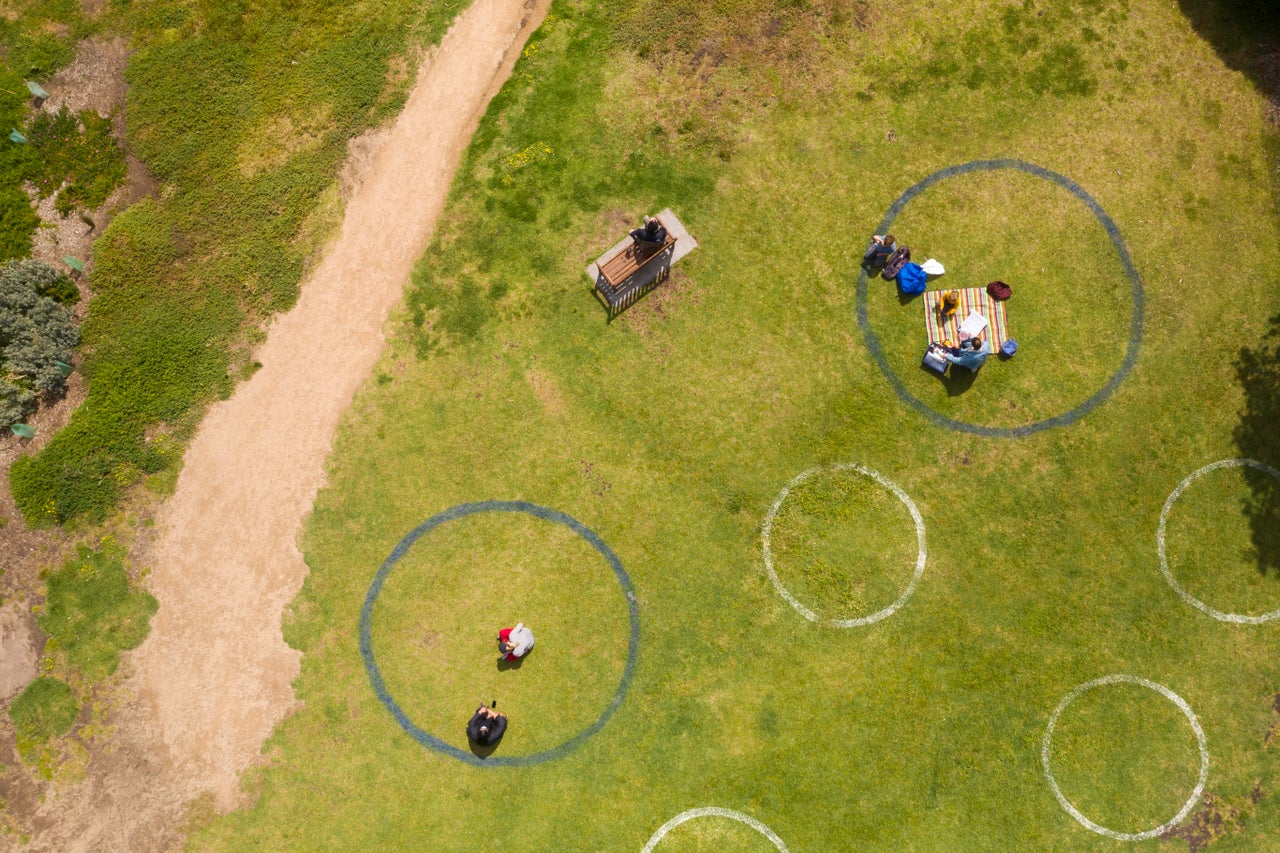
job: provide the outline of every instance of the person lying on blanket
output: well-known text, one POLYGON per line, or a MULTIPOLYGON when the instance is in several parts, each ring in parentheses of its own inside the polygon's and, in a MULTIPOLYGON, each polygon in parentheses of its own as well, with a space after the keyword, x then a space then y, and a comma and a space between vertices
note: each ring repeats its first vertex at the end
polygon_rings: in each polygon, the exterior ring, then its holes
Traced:
POLYGON ((959 347, 953 348, 946 354, 946 360, 950 363, 976 372, 983 364, 992 351, 989 343, 980 336, 962 340, 959 347))

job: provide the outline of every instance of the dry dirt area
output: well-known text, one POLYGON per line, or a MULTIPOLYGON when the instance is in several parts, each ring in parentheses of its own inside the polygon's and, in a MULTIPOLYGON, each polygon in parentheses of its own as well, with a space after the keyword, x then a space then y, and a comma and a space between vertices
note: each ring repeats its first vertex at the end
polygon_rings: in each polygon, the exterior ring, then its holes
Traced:
POLYGON ((186 454, 176 492, 158 511, 156 540, 143 557, 160 608, 146 643, 126 658, 111 742, 89 762, 85 781, 53 787, 25 803, 10 802, 37 850, 144 850, 172 848, 181 841, 181 824, 192 800, 211 797, 220 811, 243 804, 238 775, 261 759, 262 744, 281 719, 297 707, 291 684, 300 669, 300 655, 283 642, 281 620, 284 607, 298 592, 307 571, 295 541, 324 477, 324 465, 339 418, 374 365, 384 343, 380 328, 400 297, 412 264, 426 246, 463 151, 491 97, 507 78, 528 36, 542 20, 550 0, 474 0, 424 63, 404 111, 373 149, 352 153, 366 162, 355 182, 340 236, 302 288, 297 306, 274 323, 256 359, 264 366, 228 400, 212 407, 186 454))

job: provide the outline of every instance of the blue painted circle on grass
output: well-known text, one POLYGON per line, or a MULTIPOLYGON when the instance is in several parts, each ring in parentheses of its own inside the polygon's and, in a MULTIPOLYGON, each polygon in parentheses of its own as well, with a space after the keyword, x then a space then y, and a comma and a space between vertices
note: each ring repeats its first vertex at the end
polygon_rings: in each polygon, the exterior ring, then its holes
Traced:
POLYGON ((403 538, 379 569, 365 597, 360 620, 360 649, 371 684, 376 694, 405 731, 426 747, 477 766, 521 766, 537 764, 566 755, 601 729, 621 704, 629 690, 638 654, 639 632, 638 605, 630 579, 618 558, 597 534, 567 514, 527 502, 490 500, 454 506, 428 519, 403 538), (443 523, 481 512, 519 512, 563 525, 583 538, 607 560, 618 580, 628 604, 630 623, 628 656, 624 672, 610 702, 594 723, 558 746, 526 756, 492 756, 483 758, 447 743, 417 726, 402 709, 387 689, 375 659, 372 646, 372 614, 374 605, 391 570, 415 542, 443 523))
POLYGON ((1074 181, 1060 174, 1036 165, 1015 159, 998 159, 967 162, 935 172, 908 189, 892 204, 875 233, 889 233, 892 224, 909 202, 926 189, 947 178, 972 172, 1016 169, 1059 185, 1081 200, 1097 218, 1111 240, 1130 282, 1133 304, 1128 345, 1122 364, 1102 388, 1082 403, 1069 411, 1031 424, 1008 428, 988 426, 961 421, 943 415, 912 394, 888 363, 879 340, 870 326, 867 314, 868 275, 865 267, 860 271, 856 301, 858 322, 874 359, 900 398, 936 424, 948 428, 990 437, 1021 437, 1046 429, 1071 424, 1106 400, 1126 377, 1136 362, 1143 329, 1143 290, 1141 281, 1119 229, 1098 202, 1074 181))

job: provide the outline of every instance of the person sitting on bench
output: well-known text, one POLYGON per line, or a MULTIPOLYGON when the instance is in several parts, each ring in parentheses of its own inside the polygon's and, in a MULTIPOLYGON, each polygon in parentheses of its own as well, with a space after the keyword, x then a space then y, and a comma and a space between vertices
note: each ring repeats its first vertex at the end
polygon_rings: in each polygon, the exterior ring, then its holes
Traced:
POLYGON ((959 347, 951 349, 945 356, 948 362, 959 367, 963 367, 976 372, 983 364, 992 351, 990 345, 979 336, 962 340, 959 347))
POLYGON ((482 704, 477 710, 467 725, 467 735, 469 740, 479 746, 489 746, 496 745, 501 739, 507 728, 508 720, 505 714, 499 713, 482 704))
POLYGON ((636 248, 648 251, 653 251, 660 247, 666 241, 668 234, 667 230, 656 217, 646 217, 644 227, 632 230, 629 235, 636 241, 636 248))

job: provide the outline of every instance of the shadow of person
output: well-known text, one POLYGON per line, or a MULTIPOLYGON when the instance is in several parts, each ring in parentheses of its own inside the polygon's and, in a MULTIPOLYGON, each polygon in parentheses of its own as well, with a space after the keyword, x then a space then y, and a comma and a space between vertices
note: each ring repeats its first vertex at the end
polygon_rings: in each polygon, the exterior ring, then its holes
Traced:
MULTIPOLYGON (((1233 431, 1233 437, 1241 455, 1280 469, 1280 376, 1280 312, 1270 318, 1268 330, 1257 347, 1245 347, 1240 350, 1235 361, 1236 376, 1244 391, 1244 406, 1239 422, 1233 431)), ((1280 480, 1265 471, 1244 466, 1243 475, 1251 493, 1245 504, 1258 571, 1264 575, 1273 574, 1280 579, 1280 480)))
POLYGON ((478 757, 483 758, 488 758, 495 752, 499 743, 493 743, 485 745, 480 745, 473 741, 469 741, 471 752, 478 757))
POLYGON ((510 670, 518 670, 522 665, 526 657, 519 658, 514 661, 509 661, 505 657, 497 661, 497 668, 501 673, 510 670))
POLYGON ((952 365, 948 373, 940 378, 947 390, 948 396, 958 396, 966 392, 977 378, 977 371, 962 367, 952 365))

